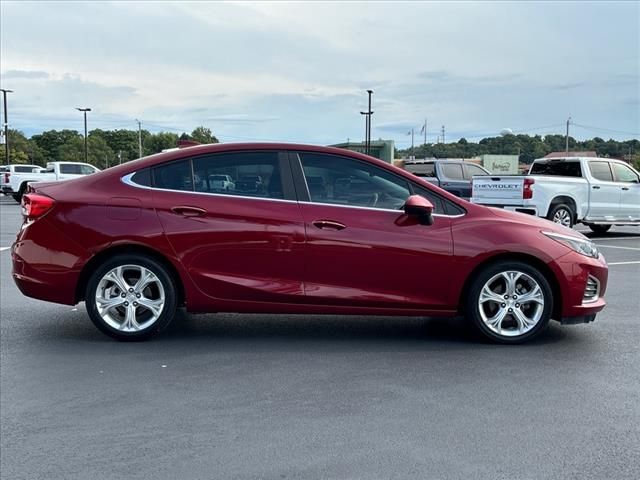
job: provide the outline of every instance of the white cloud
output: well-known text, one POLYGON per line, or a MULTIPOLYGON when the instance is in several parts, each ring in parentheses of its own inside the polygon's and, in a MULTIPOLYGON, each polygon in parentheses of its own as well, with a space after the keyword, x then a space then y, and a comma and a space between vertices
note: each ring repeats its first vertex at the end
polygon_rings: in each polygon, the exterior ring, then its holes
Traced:
POLYGON ((130 2, 16 3, 2 2, 0 55, 2 82, 17 92, 11 96, 11 124, 29 131, 77 124, 73 106, 91 105, 93 126, 125 125, 139 117, 151 124, 187 130, 203 122, 222 137, 285 139, 321 143, 361 138, 364 123, 358 111, 365 109, 365 88, 374 88, 374 137, 393 135, 405 145, 409 140, 389 125, 420 125, 426 116, 433 126, 446 125, 452 136, 499 132, 505 125, 515 129, 560 124, 571 114, 577 123, 639 133, 640 50, 637 23, 640 8, 637 3, 569 3, 497 2, 489 3, 387 2, 245 2, 241 3, 197 2, 130 2))

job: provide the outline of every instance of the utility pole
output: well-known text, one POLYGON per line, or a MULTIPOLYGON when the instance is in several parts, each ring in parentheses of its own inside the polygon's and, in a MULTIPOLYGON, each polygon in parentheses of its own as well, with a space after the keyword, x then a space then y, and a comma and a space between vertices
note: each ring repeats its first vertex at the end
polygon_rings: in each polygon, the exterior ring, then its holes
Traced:
POLYGON ((368 96, 368 112, 360 112, 361 114, 366 116, 365 129, 365 154, 370 155, 371 133, 371 117, 374 112, 371 110, 372 102, 372 98, 373 90, 367 90, 368 96))
POLYGON ((87 137, 87 112, 91 111, 91 108, 84 108, 76 107, 76 110, 83 112, 84 116, 84 159, 85 163, 88 163, 88 158, 87 137))
POLYGON ((424 131, 424 144, 426 148, 427 142, 427 118, 425 118, 424 127, 423 125, 424 131))
POLYGON ((3 94, 4 116, 4 126, 5 148, 5 158, 7 166, 10 162, 9 155, 9 147, 8 128, 8 124, 7 101, 7 93, 13 93, 13 90, 4 89, 0 89, 3 94))
POLYGON ((567 154, 569 151, 569 127, 571 119, 571 117, 570 116, 567 120, 566 125, 566 129, 565 146, 565 150, 567 154))
POLYGON ((134 120, 137 122, 138 126, 138 134, 139 158, 142 158, 142 144, 141 127, 141 123, 138 119, 134 120))
POLYGON ((412 128, 410 132, 407 132, 407 135, 411 135, 411 152, 410 157, 411 159, 415 159, 414 148, 414 128, 412 128))
POLYGON ((441 128, 442 134, 442 142, 444 145, 445 141, 445 127, 443 124, 441 128))

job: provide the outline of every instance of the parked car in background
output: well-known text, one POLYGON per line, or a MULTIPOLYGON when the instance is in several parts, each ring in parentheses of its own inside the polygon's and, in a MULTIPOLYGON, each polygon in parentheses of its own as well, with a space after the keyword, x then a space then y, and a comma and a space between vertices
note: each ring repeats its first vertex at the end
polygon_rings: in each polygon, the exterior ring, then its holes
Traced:
POLYGON ((72 305, 84 300, 90 319, 102 332, 124 341, 146 339, 170 323, 181 305, 191 312, 216 312, 447 316, 465 315, 488 339, 505 343, 523 342, 540 334, 551 318, 567 323, 591 322, 604 306, 608 267, 592 241, 577 232, 538 218, 471 204, 414 175, 369 156, 337 148, 301 145, 265 143, 204 145, 146 157, 67 183, 32 184, 23 199, 24 222, 12 247, 13 277, 23 294, 48 301, 72 305), (197 190, 195 179, 230 174, 237 185, 245 181, 252 190, 197 190))
POLYGON ((19 169, 12 172, 5 172, 2 176, 2 192, 13 197, 19 203, 29 183, 38 182, 54 182, 76 178, 95 173, 101 171, 90 164, 74 162, 49 162, 45 168, 34 165, 28 166, 30 171, 22 171, 27 166, 19 165, 14 166, 19 169))
POLYGON ((546 218, 569 227, 579 222, 584 223, 597 233, 603 233, 609 230, 612 225, 640 225, 640 174, 623 161, 605 158, 581 157, 567 157, 535 160, 526 176, 501 176, 479 177, 473 179, 473 195, 471 199, 473 203, 492 206, 546 218))
POLYGON ((438 186, 451 193, 461 198, 468 200, 471 196, 471 178, 475 175, 483 176, 492 174, 481 166, 473 163, 460 160, 434 160, 414 160, 405 162, 405 169, 431 183, 438 186))
POLYGON ((11 177, 17 173, 39 173, 42 167, 30 164, 12 164, 0 166, 0 188, 3 194, 7 195, 11 195, 14 193, 11 185, 11 177))
POLYGON ((235 189, 235 184, 232 179, 230 175, 209 175, 209 185, 211 189, 218 190, 231 190, 235 189))

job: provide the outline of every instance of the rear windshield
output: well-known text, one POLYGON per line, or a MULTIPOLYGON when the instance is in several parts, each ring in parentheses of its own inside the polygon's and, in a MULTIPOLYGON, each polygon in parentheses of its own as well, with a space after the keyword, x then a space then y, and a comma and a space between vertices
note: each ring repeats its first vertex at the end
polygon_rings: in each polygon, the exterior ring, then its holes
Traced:
POLYGON ((530 174, 533 175, 566 176, 571 177, 582 177, 580 162, 550 161, 552 162, 544 162, 534 163, 531 168, 530 174))

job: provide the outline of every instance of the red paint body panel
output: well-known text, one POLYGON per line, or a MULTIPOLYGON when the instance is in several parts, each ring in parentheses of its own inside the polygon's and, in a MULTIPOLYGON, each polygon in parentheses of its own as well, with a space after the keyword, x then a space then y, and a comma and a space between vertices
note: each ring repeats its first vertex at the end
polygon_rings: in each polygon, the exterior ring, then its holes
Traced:
POLYGON ((603 258, 592 260, 541 234, 543 230, 566 232, 562 227, 534 217, 486 208, 465 202, 407 172, 361 154, 325 147, 278 144, 219 144, 188 148, 148 157, 78 179, 51 184, 33 185, 36 192, 55 198, 55 206, 41 218, 24 223, 13 246, 14 278, 21 291, 31 297, 64 304, 77 304, 81 273, 91 259, 111 248, 125 246, 144 247, 165 259, 177 272, 184 291, 187 309, 194 312, 221 311, 253 312, 410 315, 455 315, 459 310, 465 284, 477 268, 493 258, 515 255, 535 259, 551 273, 558 289, 558 313, 563 317, 591 315, 604 308, 604 300, 582 305, 582 298, 588 274, 598 278, 603 295, 607 285, 607 267, 603 258), (416 219, 398 211, 339 206, 287 200, 280 201, 140 188, 123 183, 123 176, 165 162, 205 154, 244 150, 310 151, 335 154, 366 161, 435 192, 465 209, 460 216, 434 216, 434 225, 420 225, 416 219), (177 206, 197 208, 206 212, 203 216, 188 217, 171 210, 177 206), (321 229, 313 223, 326 222, 321 229))

